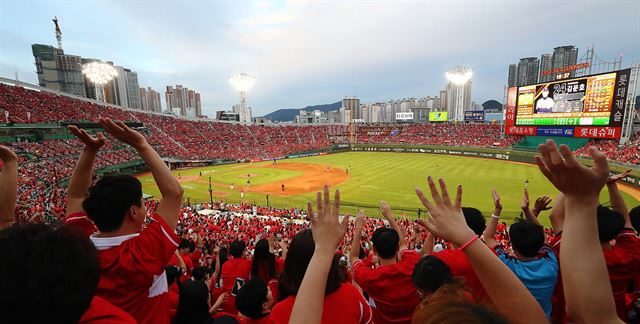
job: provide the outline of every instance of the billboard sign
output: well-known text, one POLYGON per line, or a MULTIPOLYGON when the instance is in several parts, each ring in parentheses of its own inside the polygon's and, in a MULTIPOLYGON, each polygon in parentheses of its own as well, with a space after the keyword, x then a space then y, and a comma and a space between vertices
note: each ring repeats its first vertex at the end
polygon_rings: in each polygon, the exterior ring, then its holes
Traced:
POLYGON ((448 112, 444 111, 442 112, 429 112, 429 121, 432 122, 447 122, 448 120, 448 112))
POLYGON ((520 135, 524 132, 528 134, 532 128, 537 135, 536 127, 542 127, 541 135, 548 133, 549 128, 574 129, 572 135, 565 131, 560 136, 569 136, 595 138, 619 138, 621 131, 630 76, 630 69, 626 69, 612 72, 518 87, 509 88, 507 98, 506 117, 506 134, 520 135))
POLYGON ((483 110, 477 110, 475 111, 465 111, 464 114, 464 121, 484 121, 485 113, 483 110))
POLYGON ((394 118, 397 120, 413 120, 414 118, 414 113, 412 112, 400 112, 395 114, 396 117, 394 118))

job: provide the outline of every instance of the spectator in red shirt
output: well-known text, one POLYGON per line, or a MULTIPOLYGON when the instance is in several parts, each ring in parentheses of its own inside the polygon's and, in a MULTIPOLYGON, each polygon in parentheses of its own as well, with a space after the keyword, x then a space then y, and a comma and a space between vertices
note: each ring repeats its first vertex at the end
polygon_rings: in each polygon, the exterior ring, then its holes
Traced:
POLYGON ((391 228, 382 227, 375 230, 372 236, 374 254, 378 257, 380 265, 375 268, 365 265, 358 257, 360 246, 360 237, 365 221, 365 217, 362 211, 356 216, 356 227, 353 241, 350 252, 350 258, 353 266, 354 280, 369 296, 373 301, 374 323, 410 323, 413 312, 420 301, 412 281, 412 275, 414 268, 421 256, 416 251, 407 249, 407 243, 394 218, 390 208, 386 203, 381 203, 382 213, 388 221, 391 228))
MULTIPOLYGON (((184 263, 183 275, 181 277, 182 282, 187 279, 187 275, 191 274, 191 272, 194 266, 190 253, 190 249, 191 243, 188 239, 182 239, 178 247, 178 251, 183 263, 184 263)), ((169 265, 181 267, 181 263, 178 259, 178 256, 174 254, 170 260, 169 265)))
POLYGON ((236 298, 236 307, 241 315, 247 319, 243 323, 252 324, 272 324, 270 314, 274 299, 268 286, 259 278, 251 278, 238 292, 236 298))
POLYGON ((244 241, 236 240, 229 245, 229 255, 232 257, 222 265, 221 272, 221 276, 223 292, 229 293, 230 295, 227 301, 223 305, 223 311, 233 315, 237 314, 237 310, 235 307, 235 294, 249 278, 252 264, 252 260, 245 258, 246 250, 246 244, 244 241))
POLYGON ((446 294, 465 302, 475 302, 469 289, 463 285, 462 280, 458 277, 453 276, 449 267, 437 257, 431 255, 427 255, 420 260, 416 265, 412 274, 412 280, 417 289, 417 293, 421 300, 425 303, 429 302, 431 296, 437 292, 440 294, 446 294))
MULTIPOLYGON (((324 300, 322 312, 322 323, 328 324, 337 323, 371 323, 372 319, 371 309, 365 299, 353 285, 345 281, 346 275, 344 271, 339 268, 339 256, 334 251, 324 291, 324 300)), ((274 306, 271 315, 273 322, 277 324, 289 322, 297 295, 310 262, 314 254, 315 246, 312 230, 306 229, 297 233, 292 240, 285 263, 284 269, 280 277, 280 302, 274 306)))
POLYGON ((83 232, 73 226, 67 225, 57 227, 40 224, 25 224, 8 228, 0 231, 0 257, 3 261, 0 271, 0 304, 3 311, 2 322, 11 323, 43 323, 48 322, 71 323, 137 323, 128 314, 99 297, 94 296, 99 280, 99 264, 97 250, 83 232))
POLYGON ((162 195, 162 200, 151 217, 151 223, 142 231, 147 212, 142 196, 141 183, 137 178, 130 176, 105 176, 90 187, 93 164, 96 154, 106 141, 101 134, 96 137, 89 136, 85 131, 72 126, 70 130, 86 145, 74 170, 68 189, 67 214, 73 218, 72 224, 86 224, 90 222, 85 216, 84 212, 99 230, 99 234, 93 234, 91 238, 99 252, 100 266, 101 271, 97 294, 130 314, 139 322, 169 323, 168 288, 165 269, 175 251, 179 239, 174 232, 182 199, 183 190, 160 157, 147 141, 143 135, 131 129, 123 123, 101 118, 98 123, 110 134, 121 141, 134 147, 149 166, 162 195))
MULTIPOLYGON (((431 253, 440 259, 449 266, 454 276, 459 276, 464 278, 464 282, 473 292, 476 297, 482 302, 491 302, 487 299, 487 294, 483 286, 475 272, 471 263, 465 254, 461 251, 457 249, 446 249, 440 252, 431 253)), ((476 235, 481 236, 485 230, 486 224, 485 218, 478 209, 467 207, 463 207, 462 210, 466 223, 473 231, 476 235)))

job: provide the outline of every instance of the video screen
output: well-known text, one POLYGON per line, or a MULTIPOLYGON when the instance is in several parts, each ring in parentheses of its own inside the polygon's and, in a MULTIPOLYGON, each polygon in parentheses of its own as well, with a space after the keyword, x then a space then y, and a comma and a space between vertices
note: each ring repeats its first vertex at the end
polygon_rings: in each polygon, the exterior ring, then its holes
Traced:
POLYGON ((432 122, 447 122, 448 120, 448 112, 444 111, 445 112, 429 112, 429 121, 432 122))
POLYGON ((515 122, 515 126, 609 126, 613 123, 612 109, 618 100, 622 100, 622 107, 626 96, 626 91, 628 79, 628 70, 614 72, 571 79, 518 87, 515 122))

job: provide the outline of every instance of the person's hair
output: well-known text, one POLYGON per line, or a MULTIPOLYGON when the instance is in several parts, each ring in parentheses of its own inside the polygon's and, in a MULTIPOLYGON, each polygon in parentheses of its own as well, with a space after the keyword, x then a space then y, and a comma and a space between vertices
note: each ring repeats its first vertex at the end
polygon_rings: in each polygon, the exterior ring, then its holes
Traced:
POLYGON ((619 213, 609 208, 600 205, 597 209, 597 216, 598 234, 600 242, 607 242, 612 240, 616 238, 621 232, 624 228, 625 222, 624 217, 619 213))
POLYGON ((0 289, 0 307, 6 310, 1 318, 8 323, 40 323, 49 322, 53 319, 61 323, 77 323, 89 307, 98 285, 100 268, 96 248, 84 233, 71 225, 49 226, 42 224, 26 224, 11 227, 0 231, 0 289))
POLYGON ((427 255, 420 260, 415 266, 412 275, 412 279, 415 286, 425 292, 434 292, 443 285, 452 282, 453 276, 448 265, 435 256, 427 255))
POLYGON ((483 234, 486 226, 486 221, 480 210, 470 207, 462 207, 463 214, 467 225, 471 228, 474 233, 479 236, 483 234))
POLYGON ((128 175, 117 175, 113 176, 106 176, 97 181, 94 185, 89 188, 88 196, 84 200, 82 205, 88 216, 95 224, 98 229, 102 232, 112 232, 118 230, 122 224, 129 209, 133 205, 141 207, 142 189, 140 181, 135 177, 128 175))
POLYGON ((170 286, 174 283, 176 283, 179 288, 181 287, 181 283, 178 279, 180 276, 182 272, 181 268, 178 267, 173 265, 168 265, 165 269, 168 286, 170 286))
POLYGON ((179 295, 179 302, 176 316, 175 323, 179 324, 204 323, 210 323, 211 321, 208 304, 209 291, 207 286, 203 281, 195 280, 187 280, 181 287, 179 295))
POLYGON ((246 243, 243 241, 237 240, 235 240, 230 244, 229 249, 229 254, 235 258, 241 258, 246 248, 246 243))
MULTIPOLYGON (((305 229, 300 231, 293 237, 286 257, 283 271, 280 276, 279 281, 280 292, 279 293, 279 300, 283 300, 289 296, 297 294, 310 261, 315 249, 315 243, 310 229, 305 229)), ((333 259, 329 273, 325 290, 325 296, 337 290, 346 279, 345 273, 339 268, 339 255, 335 254, 333 259)))
POLYGON ((635 230, 635 231, 640 233, 640 205, 633 208, 629 211, 629 215, 631 222, 632 225, 635 230))
POLYGON ((260 275, 260 269, 267 269, 267 278, 260 278, 266 281, 273 278, 276 278, 276 271, 275 256, 270 252, 269 243, 266 239, 261 239, 255 245, 252 263, 251 276, 255 278, 260 275))
POLYGON ((393 229, 386 227, 382 227, 375 230, 372 236, 372 242, 377 254, 382 258, 387 259, 393 258, 396 256, 399 246, 399 242, 400 238, 397 232, 393 229))
POLYGON ((477 304, 474 304, 468 301, 462 300, 457 296, 451 296, 444 293, 437 292, 425 301, 427 302, 417 307, 412 319, 412 324, 434 323, 443 324, 456 324, 460 323, 477 324, 507 324, 508 322, 497 313, 492 310, 477 304))
POLYGON ((509 229, 509 236, 513 249, 523 256, 528 257, 534 257, 537 255, 544 244, 545 239, 544 228, 540 225, 528 220, 521 220, 512 224, 509 229))
POLYGON ((178 250, 185 249, 190 249, 190 241, 188 239, 182 238, 178 246, 178 250))
POLYGON ((242 288, 240 288, 236 296, 235 301, 237 310, 245 316, 256 319, 262 316, 262 304, 266 301, 268 293, 268 287, 260 278, 252 278, 245 283, 242 288))
POLYGON ((198 280, 200 281, 205 280, 207 273, 207 268, 203 266, 194 267, 191 273, 194 280, 198 280))

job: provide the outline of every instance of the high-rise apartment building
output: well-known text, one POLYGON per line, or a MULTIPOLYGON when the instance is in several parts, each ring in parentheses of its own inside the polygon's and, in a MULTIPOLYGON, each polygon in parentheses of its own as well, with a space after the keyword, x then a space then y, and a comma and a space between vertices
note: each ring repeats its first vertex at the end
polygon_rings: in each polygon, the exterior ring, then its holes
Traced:
POLYGON ((463 121, 464 119, 464 111, 472 110, 471 103, 471 99, 472 81, 470 80, 465 83, 461 85, 455 84, 450 82, 447 86, 447 94, 446 92, 447 103, 446 107, 448 112, 448 117, 450 120, 463 121))
MULTIPOLYGON (((165 97, 168 112, 169 111, 175 113, 181 116, 197 117, 202 115, 201 96, 198 92, 189 89, 180 85, 176 85, 175 88, 171 86, 166 86, 165 97)), ((250 116, 248 121, 250 123, 250 116)))
POLYGON ((537 83, 538 80, 539 64, 540 66, 539 59, 535 57, 529 57, 525 58, 522 58, 518 64, 517 71, 517 85, 520 86, 528 85, 537 83))
POLYGON ((510 64, 509 67, 508 86, 511 87, 517 86, 517 65, 515 64, 510 64))
POLYGON ((553 68, 553 63, 552 54, 542 54, 541 57, 540 61, 539 82, 548 82, 553 80, 553 75, 551 74, 543 75, 544 70, 545 71, 550 70, 553 68))
POLYGON ((54 90, 60 91, 78 96, 85 97, 86 95, 84 80, 82 72, 82 60, 80 56, 64 54, 62 49, 51 46, 39 44, 32 44, 32 50, 35 60, 36 71, 39 85, 54 90))
POLYGON ((361 119, 360 103, 360 99, 353 97, 355 98, 346 98, 342 99, 342 105, 341 107, 342 109, 350 111, 349 115, 349 118, 357 119, 361 119))
POLYGON ((157 112, 161 112, 161 105, 160 94, 151 88, 149 87, 145 89, 145 88, 140 87, 139 92, 141 103, 141 109, 143 110, 157 112))
MULTIPOLYGON (((578 54, 578 49, 574 46, 570 45, 568 46, 563 46, 554 48, 554 51, 552 56, 553 68, 561 68, 577 64, 578 54)), ((575 77, 575 70, 570 72, 570 77, 575 77)))

